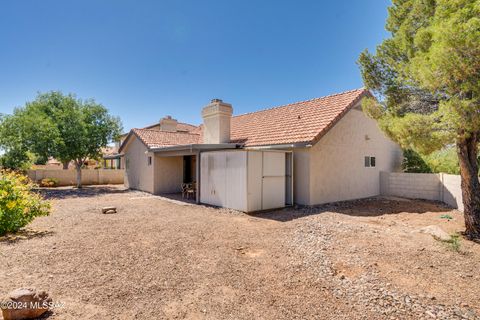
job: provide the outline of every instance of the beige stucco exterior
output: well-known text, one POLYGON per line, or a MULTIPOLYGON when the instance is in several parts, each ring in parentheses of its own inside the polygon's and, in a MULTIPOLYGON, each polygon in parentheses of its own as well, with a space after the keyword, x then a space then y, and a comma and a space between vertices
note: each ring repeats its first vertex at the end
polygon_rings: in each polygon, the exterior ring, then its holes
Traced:
POLYGON ((155 155, 154 160, 154 189, 153 193, 155 194, 170 193, 181 192, 181 187, 183 180, 183 156, 160 157, 159 155, 155 155))
MULTIPOLYGON (((292 149, 294 170, 293 177, 294 203, 302 205, 313 205, 331 202, 363 198, 380 194, 380 171, 393 172, 400 168, 402 153, 400 147, 385 136, 378 127, 377 123, 362 112, 359 104, 343 116, 317 143, 305 147, 292 149), (376 167, 365 167, 365 156, 375 157, 376 167)), ((155 154, 148 151, 146 147, 135 135, 131 137, 124 149, 126 167, 125 174, 125 185, 130 188, 141 190, 155 194, 180 192, 183 179, 183 151, 172 151, 155 154), (148 163, 148 156, 152 156, 152 164, 148 163)))
POLYGON ((210 104, 203 108, 202 112, 203 124, 204 122, 203 131, 203 142, 206 144, 211 144, 226 143, 230 142, 231 119, 233 110, 232 106, 229 104, 215 98, 210 104))
POLYGON ((124 148, 125 169, 124 182, 125 186, 129 188, 154 193, 154 165, 148 165, 148 156, 153 156, 153 154, 148 152, 147 147, 139 140, 135 137, 131 137, 124 148))
POLYGON ((124 179, 125 186, 132 189, 140 190, 155 194, 180 192, 183 179, 183 160, 182 156, 171 156, 161 157, 147 150, 146 146, 136 137, 132 137, 124 148, 124 157, 126 164, 124 179), (148 162, 148 157, 152 157, 151 166, 148 162))
POLYGON ((331 202, 363 198, 380 194, 380 171, 397 171, 401 165, 402 152, 399 146, 386 137, 378 127, 376 122, 364 114, 358 106, 351 110, 324 136, 310 148, 298 149, 294 150, 294 177, 295 203, 305 205, 313 205, 331 202), (364 156, 372 156, 376 158, 376 167, 365 167, 364 156))

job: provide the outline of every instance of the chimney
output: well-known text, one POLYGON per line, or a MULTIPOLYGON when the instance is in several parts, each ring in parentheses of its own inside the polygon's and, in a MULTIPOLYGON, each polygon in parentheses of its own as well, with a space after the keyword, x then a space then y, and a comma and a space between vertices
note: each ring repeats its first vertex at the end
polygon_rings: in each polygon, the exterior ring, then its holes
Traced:
POLYGON ((230 124, 233 111, 231 104, 226 103, 219 99, 213 99, 208 105, 204 107, 202 111, 203 125, 203 143, 207 144, 230 143, 230 124))
POLYGON ((163 131, 172 132, 176 132, 177 130, 177 120, 168 115, 160 120, 160 130, 163 131))

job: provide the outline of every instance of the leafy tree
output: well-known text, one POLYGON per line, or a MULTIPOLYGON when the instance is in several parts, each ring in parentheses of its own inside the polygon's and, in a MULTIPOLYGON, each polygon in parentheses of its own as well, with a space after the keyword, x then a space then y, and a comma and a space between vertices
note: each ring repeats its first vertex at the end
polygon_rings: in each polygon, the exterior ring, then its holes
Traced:
POLYGON ((365 86, 373 92, 379 102, 369 99, 364 106, 366 112, 378 121, 381 128, 392 138, 406 149, 413 149, 423 154, 427 154, 450 145, 455 145, 459 161, 466 228, 466 235, 472 239, 480 239, 480 185, 478 175, 477 153, 480 136, 480 0, 393 0, 385 27, 392 35, 377 46, 375 54, 365 51, 358 57, 365 86))
POLYGON ((20 153, 29 151, 41 157, 53 157, 64 163, 74 161, 77 172, 77 187, 81 187, 81 168, 84 162, 88 159, 98 158, 101 154, 101 148, 105 147, 111 141, 118 137, 122 128, 119 118, 111 116, 106 108, 92 100, 79 100, 73 94, 66 95, 54 91, 40 95, 32 102, 27 103, 25 107, 15 109, 13 115, 5 116, 0 121, 0 132, 5 134, 4 138, 0 139, 0 143, 7 152, 18 149, 20 153))
POLYGON ((402 168, 404 172, 417 173, 431 173, 432 171, 428 165, 418 153, 413 150, 409 149, 403 151, 404 158, 402 164, 402 168))
POLYGON ((456 153, 456 148, 449 148, 436 151, 423 157, 425 161, 432 170, 434 172, 440 172, 452 174, 459 174, 460 170, 458 161, 458 157, 456 153))
POLYGON ((13 135, 12 132, 20 132, 19 123, 15 123, 8 120, 8 116, 0 115, 0 136, 0 145, 3 152, 0 157, 0 167, 10 169, 27 169, 31 165, 28 151, 25 147, 21 140, 21 136, 18 134, 13 135))
POLYGON ((0 167, 3 168, 8 169, 27 170, 31 165, 29 154, 25 152, 20 149, 12 149, 0 156, 0 167))

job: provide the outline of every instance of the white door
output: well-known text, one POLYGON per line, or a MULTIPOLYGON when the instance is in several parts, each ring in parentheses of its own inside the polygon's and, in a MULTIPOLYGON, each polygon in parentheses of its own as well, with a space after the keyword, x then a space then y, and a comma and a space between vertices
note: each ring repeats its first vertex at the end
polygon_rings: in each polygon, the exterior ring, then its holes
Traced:
POLYGON ((210 154, 208 153, 201 153, 200 164, 201 169, 200 198, 200 202, 209 204, 211 201, 210 183, 211 175, 209 171, 209 166, 210 160, 209 162, 210 154))
POLYGON ((209 175, 211 201, 210 204, 218 206, 225 206, 226 204, 226 156, 224 152, 215 152, 210 154, 208 171, 209 175))
POLYGON ((246 183, 246 174, 247 152, 233 151, 235 152, 226 152, 226 197, 226 207, 238 210, 245 211, 247 210, 247 196, 246 192, 247 188, 246 183))
POLYGON ((285 167, 286 162, 285 157, 285 153, 279 152, 263 152, 263 172, 262 195, 262 210, 263 210, 285 207, 285 184, 286 180, 285 173, 286 172, 285 167))

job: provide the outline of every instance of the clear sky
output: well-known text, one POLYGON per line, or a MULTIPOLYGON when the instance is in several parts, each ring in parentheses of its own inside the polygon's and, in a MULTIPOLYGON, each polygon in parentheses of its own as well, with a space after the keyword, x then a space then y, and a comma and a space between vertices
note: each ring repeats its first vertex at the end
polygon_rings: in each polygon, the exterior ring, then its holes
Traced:
POLYGON ((14 108, 34 99, 37 93, 53 90, 75 93, 81 98, 94 98, 122 119, 125 129, 140 127, 157 122, 163 116, 169 114, 181 121, 199 124, 201 120, 200 111, 212 98, 220 98, 234 106, 234 114, 239 114, 361 87, 362 82, 356 61, 360 52, 366 48, 373 49, 387 34, 384 28, 389 0, 344 0, 340 1, 304 0, 234 0, 168 0, 85 0, 77 1, 55 0, 0 0, 0 113, 11 113, 14 108))

